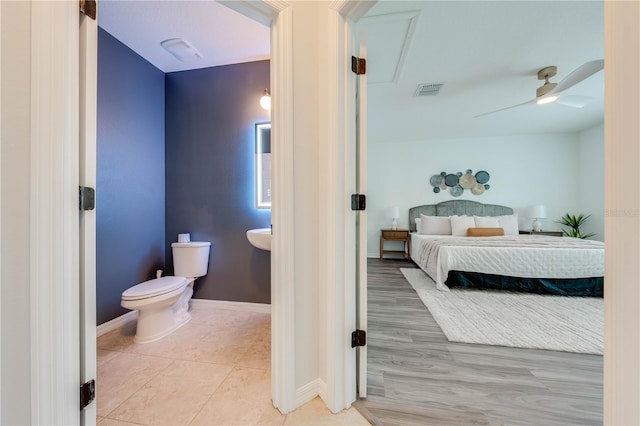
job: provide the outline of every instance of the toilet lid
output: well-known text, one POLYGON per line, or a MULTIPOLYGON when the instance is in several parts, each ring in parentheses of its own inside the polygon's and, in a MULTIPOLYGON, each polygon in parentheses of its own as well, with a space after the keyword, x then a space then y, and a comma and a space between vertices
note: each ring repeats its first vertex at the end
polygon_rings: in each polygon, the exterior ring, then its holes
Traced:
POLYGON ((123 292, 122 296, 122 300, 137 300, 151 297, 167 293, 175 290, 185 285, 186 281, 185 277, 168 276, 163 277, 147 281, 134 286, 123 292))

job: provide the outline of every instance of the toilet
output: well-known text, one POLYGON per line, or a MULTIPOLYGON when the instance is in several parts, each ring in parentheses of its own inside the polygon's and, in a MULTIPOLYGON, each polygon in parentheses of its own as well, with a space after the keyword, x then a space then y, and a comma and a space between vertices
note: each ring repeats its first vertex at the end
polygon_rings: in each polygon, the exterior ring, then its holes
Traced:
POLYGON ((134 342, 139 343, 149 343, 160 339, 168 335, 189 321, 191 317, 188 311, 190 299, 193 293, 193 284, 197 278, 206 275, 208 268, 209 255, 211 242, 178 242, 172 244, 172 250, 175 276, 160 277, 161 271, 158 271, 158 277, 133 286, 122 293, 121 304, 125 308, 138 311, 137 327, 134 342))

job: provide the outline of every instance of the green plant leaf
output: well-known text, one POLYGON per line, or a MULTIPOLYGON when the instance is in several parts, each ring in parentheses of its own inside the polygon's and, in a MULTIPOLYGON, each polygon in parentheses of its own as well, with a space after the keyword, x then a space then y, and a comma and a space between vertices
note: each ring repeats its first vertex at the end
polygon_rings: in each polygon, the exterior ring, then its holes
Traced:
POLYGON ((577 215, 572 215, 567 213, 559 219, 561 220, 556 220, 555 222, 568 227, 572 229, 569 230, 563 229, 563 232, 565 236, 584 239, 595 236, 595 233, 583 234, 580 232, 580 228, 591 216, 590 214, 588 215, 581 214, 577 215))

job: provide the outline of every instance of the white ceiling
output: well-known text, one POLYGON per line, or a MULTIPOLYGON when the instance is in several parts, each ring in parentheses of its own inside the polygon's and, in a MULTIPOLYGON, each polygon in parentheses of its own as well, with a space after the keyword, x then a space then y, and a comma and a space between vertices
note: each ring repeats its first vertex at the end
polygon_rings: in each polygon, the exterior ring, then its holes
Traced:
POLYGON ((543 106, 529 105, 477 118, 476 115, 535 99, 535 89, 543 83, 537 79, 537 70, 555 64, 559 73, 550 81, 557 82, 585 62, 604 57, 603 3, 598 1, 556 1, 552 2, 530 1, 463 1, 420 2, 384 1, 376 4, 361 22, 366 34, 368 53, 368 76, 372 82, 368 89, 368 134, 370 143, 557 132, 576 132, 603 122, 604 72, 600 72, 563 93, 593 97, 583 109, 577 109, 555 104, 543 106), (445 83, 438 96, 412 97, 419 83, 445 83), (409 23, 413 18, 416 29, 407 44, 404 37, 411 29, 409 23), (404 62, 401 53, 403 43, 406 50, 404 62))
POLYGON ((170 72, 270 59, 270 29, 212 0, 188 1, 159 1, 155 0, 137 1, 115 0, 101 0, 99 4, 98 19, 100 26, 163 72, 170 72), (203 55, 202 59, 189 62, 180 62, 160 46, 160 42, 172 38, 182 38, 187 40, 203 55))
MULTIPOLYGON (((603 122, 604 73, 600 72, 563 93, 592 97, 592 101, 580 110, 556 104, 543 106, 529 105, 477 118, 476 115, 524 102, 534 98, 536 88, 542 84, 535 75, 540 68, 556 64, 559 73, 551 80, 556 82, 587 61, 604 58, 603 2, 597 1, 379 1, 359 23, 366 33, 368 53, 368 134, 370 143, 558 132, 576 132, 603 122), (445 83, 438 96, 413 97, 416 87, 422 83, 445 83)), ((99 4, 99 25, 164 72, 168 72, 268 59, 270 49, 269 28, 213 1, 140 1, 102 0, 99 4), (205 57, 192 63, 181 63, 159 46, 163 39, 181 37, 192 43, 205 57)))

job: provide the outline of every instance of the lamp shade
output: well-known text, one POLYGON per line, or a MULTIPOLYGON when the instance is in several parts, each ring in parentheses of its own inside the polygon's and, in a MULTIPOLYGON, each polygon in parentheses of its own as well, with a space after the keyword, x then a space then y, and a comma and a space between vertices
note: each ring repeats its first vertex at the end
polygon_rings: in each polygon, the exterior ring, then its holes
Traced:
POLYGON ((389 210, 389 217, 396 219, 399 218, 400 214, 399 213, 399 208, 397 207, 391 207, 389 210))
POLYGON ((546 208, 544 205, 537 205, 529 207, 528 212, 528 216, 531 218, 545 218, 547 217, 546 208))

